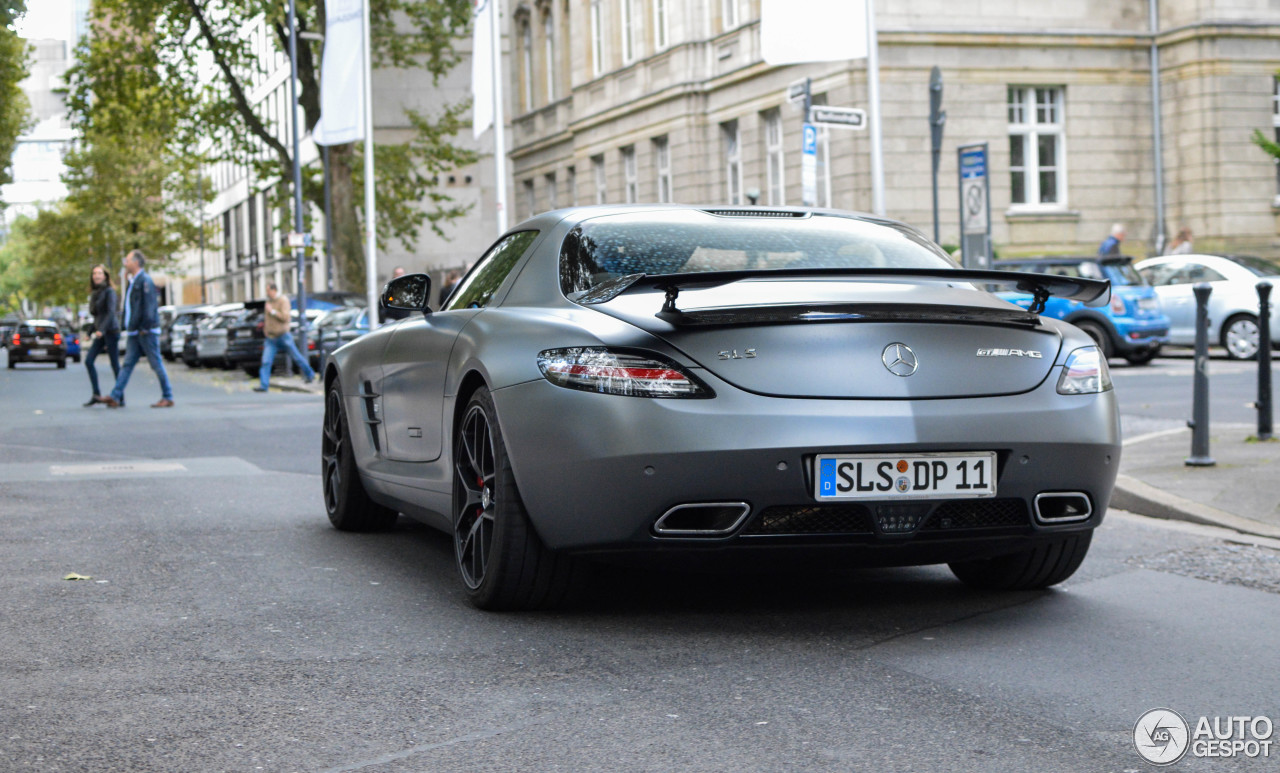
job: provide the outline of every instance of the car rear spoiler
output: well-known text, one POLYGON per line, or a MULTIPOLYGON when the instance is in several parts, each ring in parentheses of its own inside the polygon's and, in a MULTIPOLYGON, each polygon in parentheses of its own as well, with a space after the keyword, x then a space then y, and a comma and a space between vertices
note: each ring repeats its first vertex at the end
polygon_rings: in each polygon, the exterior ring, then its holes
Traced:
POLYGON ((1105 306, 1110 300, 1110 280, 1011 271, 939 268, 786 268, 770 270, 749 270, 650 275, 642 273, 626 275, 602 284, 576 298, 576 303, 597 304, 607 302, 628 291, 639 288, 651 288, 663 290, 665 294, 664 304, 656 316, 667 321, 676 322, 683 313, 674 305, 682 288, 711 288, 747 279, 848 277, 858 279, 875 279, 894 280, 918 278, 1010 287, 1031 294, 1034 300, 1028 311, 1035 315, 1042 313, 1049 297, 1054 296, 1079 301, 1090 307, 1105 306))

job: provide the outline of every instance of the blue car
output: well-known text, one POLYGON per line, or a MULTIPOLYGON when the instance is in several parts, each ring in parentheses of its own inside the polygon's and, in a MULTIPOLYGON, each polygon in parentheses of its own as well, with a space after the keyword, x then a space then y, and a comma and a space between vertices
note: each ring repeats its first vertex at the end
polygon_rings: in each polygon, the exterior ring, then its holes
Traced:
POLYGON ((64 340, 65 352, 66 357, 70 358, 77 363, 81 362, 81 335, 72 325, 61 325, 64 340))
MULTIPOLYGON (((1072 323, 1093 338, 1105 357, 1122 357, 1134 366, 1149 363, 1159 352, 1162 345, 1168 342, 1170 319, 1163 312, 1155 291, 1132 266, 1130 258, 1121 256, 1087 256, 1083 257, 1043 257, 997 261, 995 267, 1000 269, 1096 279, 1109 279, 1113 285, 1110 305, 1090 309, 1079 302, 1057 297, 1048 299, 1043 315, 1072 323)), ((1000 292, 998 296, 1026 308, 1033 302, 1030 293, 1000 292)))

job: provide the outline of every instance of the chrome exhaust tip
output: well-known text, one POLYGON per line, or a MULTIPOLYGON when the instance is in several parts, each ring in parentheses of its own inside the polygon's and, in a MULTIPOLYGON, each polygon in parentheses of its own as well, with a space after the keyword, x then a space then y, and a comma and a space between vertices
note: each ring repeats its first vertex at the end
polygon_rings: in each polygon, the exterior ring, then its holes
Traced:
POLYGON ((654 523, 653 530, 655 535, 663 537, 720 537, 729 535, 740 527, 750 513, 750 506, 744 502, 714 502, 710 503, 691 503, 678 505, 668 510, 654 523))
POLYGON ((1034 502, 1035 519, 1039 523, 1049 525, 1087 521, 1092 515, 1092 506, 1088 495, 1082 492, 1047 492, 1036 495, 1034 502))

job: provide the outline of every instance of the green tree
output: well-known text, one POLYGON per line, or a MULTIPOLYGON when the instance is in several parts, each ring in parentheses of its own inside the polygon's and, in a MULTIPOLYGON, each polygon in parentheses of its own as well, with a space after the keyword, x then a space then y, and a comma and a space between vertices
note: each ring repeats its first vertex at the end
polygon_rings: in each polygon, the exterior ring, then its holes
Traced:
MULTIPOLYGON (((157 54, 173 99, 193 106, 180 114, 180 133, 191 138, 189 148, 208 148, 208 158, 252 165, 255 180, 280 180, 277 191, 284 206, 292 179, 292 148, 280 141, 261 104, 253 104, 249 94, 273 68, 275 54, 244 33, 254 19, 264 18, 275 48, 288 54, 287 0, 98 0, 94 15, 117 25, 125 19, 135 35, 144 36, 157 54)), ((377 145, 378 229, 381 245, 394 238, 411 249, 425 226, 443 238, 442 225, 467 211, 440 190, 434 179, 439 172, 474 163, 476 156, 448 140, 461 126, 466 104, 444 106, 436 115, 409 114, 417 135, 410 143, 377 145)), ((437 81, 460 61, 452 42, 469 28, 472 0, 370 0, 375 67, 426 69, 437 81)), ((359 286, 364 273, 360 148, 352 145, 331 147, 329 158, 333 198, 334 254, 339 286, 359 286)), ((304 131, 310 131, 320 119, 319 87, 321 42, 299 35, 297 61, 300 109, 304 131)), ((322 31, 326 22, 323 0, 298 0, 299 32, 322 31)), ((318 209, 323 207, 323 169, 306 169, 302 197, 318 209)))
POLYGON ((27 234, 30 218, 20 217, 11 226, 8 239, 0 247, 0 314, 17 311, 23 298, 27 297, 30 280, 30 273, 27 267, 26 258, 31 248, 30 240, 27 234))
POLYGON ((17 35, 14 25, 16 21, 25 11, 26 0, 0 0, 0 184, 12 183, 11 160, 18 136, 29 126, 29 103, 19 84, 28 74, 28 47, 25 41, 17 35))

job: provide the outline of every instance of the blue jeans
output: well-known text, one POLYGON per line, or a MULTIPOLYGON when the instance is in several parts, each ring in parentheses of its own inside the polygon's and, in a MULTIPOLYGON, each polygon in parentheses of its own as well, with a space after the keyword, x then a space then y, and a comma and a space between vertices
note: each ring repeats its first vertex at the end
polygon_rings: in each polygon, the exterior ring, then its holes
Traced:
POLYGON ((118 378, 121 369, 118 348, 119 333, 105 333, 100 336, 94 337, 86 355, 85 363, 89 376, 94 396, 100 396, 100 387, 95 364, 96 358, 105 351, 109 358, 113 373, 113 378, 118 378))
POLYGON ((315 377, 315 373, 306 360, 299 351, 291 334, 286 333, 276 337, 265 337, 259 375, 261 387, 266 390, 269 385, 269 379, 278 347, 284 349, 303 372, 305 378, 309 381, 315 377))
POLYGON ((128 337, 126 353, 111 396, 115 400, 123 402, 124 392, 136 364, 144 355, 160 383, 163 399, 172 400, 172 389, 160 353, 158 335, 150 332, 141 332, 128 337))

